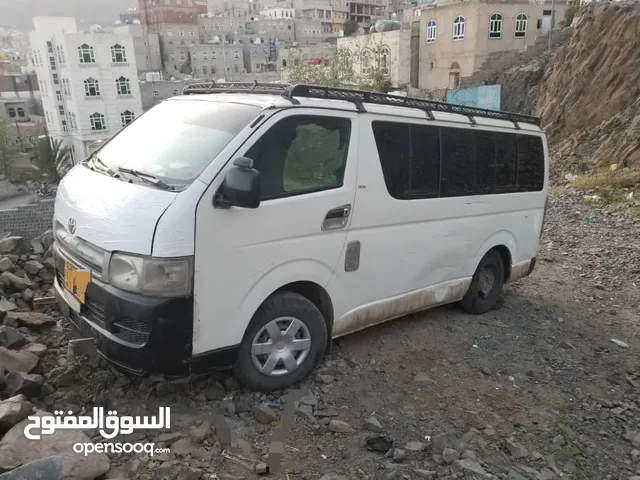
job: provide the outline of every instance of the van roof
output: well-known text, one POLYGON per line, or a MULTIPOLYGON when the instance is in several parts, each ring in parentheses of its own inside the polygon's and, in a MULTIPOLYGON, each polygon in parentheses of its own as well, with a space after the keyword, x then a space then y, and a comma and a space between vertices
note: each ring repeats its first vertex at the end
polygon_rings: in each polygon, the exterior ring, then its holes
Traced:
POLYGON ((307 85, 296 85, 261 83, 211 83, 189 84, 184 88, 182 97, 175 97, 171 100, 182 100, 193 99, 193 94, 205 94, 195 97, 203 100, 242 103, 267 108, 280 108, 298 106, 335 109, 415 118, 437 120, 467 124, 477 124, 486 126, 528 130, 542 132, 540 118, 514 113, 489 110, 428 100, 374 92, 307 85))

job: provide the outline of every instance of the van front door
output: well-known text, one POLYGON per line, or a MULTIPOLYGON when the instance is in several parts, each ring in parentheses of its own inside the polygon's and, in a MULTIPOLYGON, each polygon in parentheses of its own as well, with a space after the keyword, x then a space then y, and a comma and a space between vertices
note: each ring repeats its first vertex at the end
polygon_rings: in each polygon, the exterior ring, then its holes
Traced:
POLYGON ((201 199, 196 211, 193 356, 236 346, 241 343, 248 324, 258 307, 275 291, 292 282, 312 282, 326 288, 342 253, 354 200, 357 168, 358 117, 355 112, 294 108, 278 112, 259 126, 217 176, 201 199), (233 160, 238 157, 250 157, 259 173, 261 204, 255 209, 232 207, 228 209, 213 208, 213 198, 233 160))

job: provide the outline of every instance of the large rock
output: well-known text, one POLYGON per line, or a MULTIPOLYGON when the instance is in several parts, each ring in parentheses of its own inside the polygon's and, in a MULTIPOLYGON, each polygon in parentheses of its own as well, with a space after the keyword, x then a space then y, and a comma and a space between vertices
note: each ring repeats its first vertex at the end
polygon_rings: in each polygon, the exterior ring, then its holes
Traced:
POLYGON ((33 410, 33 406, 24 395, 17 395, 0 402, 0 433, 4 433, 31 414, 33 410))
POLYGON ((52 325, 56 323, 55 319, 49 315, 43 313, 33 312, 9 312, 7 315, 7 320, 15 322, 18 326, 24 326, 31 329, 36 329, 47 326, 52 325))
POLYGON ((4 257, 0 258, 0 273, 7 271, 8 271, 12 272, 16 270, 16 268, 12 261, 7 257, 4 257))
POLYGON ((5 392, 9 395, 13 395, 22 394, 29 398, 35 398, 40 396, 44 385, 44 378, 40 375, 23 373, 21 372, 11 372, 6 375, 4 380, 5 384, 5 392))
POLYGON ((26 253, 30 250, 26 240, 22 237, 18 236, 10 236, 0 240, 0 254, 21 254, 26 253))
POLYGON ((268 405, 261 404, 254 407, 252 411, 253 417, 260 423, 264 424, 268 424, 272 422, 277 420, 277 413, 272 409, 268 405))
POLYGON ((42 244, 45 249, 45 250, 50 248, 54 242, 54 236, 52 230, 48 230, 35 239, 38 240, 42 244))
POLYGON ((16 349, 22 347, 26 343, 26 339, 19 332, 13 328, 5 325, 0 325, 0 347, 5 347, 9 349, 16 349))
POLYGON ((20 277, 17 275, 7 271, 4 271, 0 276, 4 277, 8 283, 16 289, 21 291, 27 288, 32 286, 32 282, 26 277, 20 277))
POLYGON ((1 476, 0 477, 1 480, 28 480, 33 479, 56 480, 64 480, 61 457, 57 456, 51 456, 31 462, 25 465, 23 465, 1 476))
POLYGON ((0 300, 0 314, 3 318, 5 317, 7 312, 13 311, 17 309, 17 306, 4 297, 3 296, 0 300))
POLYGON ((6 370, 10 372, 19 372, 28 373, 38 364, 38 357, 29 352, 23 351, 18 351, 20 352, 10 350, 5 347, 0 347, 0 369, 4 368, 6 370))
POLYGON ((24 270, 29 274, 33 275, 37 275, 40 270, 44 269, 44 266, 40 263, 36 261, 32 260, 27 262, 24 266, 24 270))
MULTIPOLYGON (((84 453, 74 453, 73 446, 78 443, 84 444, 93 443, 85 434, 78 430, 69 429, 56 431, 50 435, 41 435, 40 439, 27 439, 23 431, 27 425, 31 424, 31 420, 25 419, 8 431, 0 443, 0 459, 4 456, 18 458, 23 464, 51 456, 59 456, 62 463, 62 477, 66 479, 87 480, 92 480, 105 474, 110 468, 110 462, 108 456, 102 453, 89 453, 85 457, 84 453)), ((37 411, 35 415, 41 417, 51 415, 42 411, 37 411)), ((40 428, 32 428, 31 434, 40 434, 40 428)))

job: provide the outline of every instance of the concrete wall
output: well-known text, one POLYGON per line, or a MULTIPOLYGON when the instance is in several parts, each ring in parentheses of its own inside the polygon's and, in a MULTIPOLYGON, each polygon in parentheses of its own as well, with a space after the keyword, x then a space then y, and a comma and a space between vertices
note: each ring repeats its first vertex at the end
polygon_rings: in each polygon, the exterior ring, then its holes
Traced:
POLYGON ((29 239, 35 238, 47 230, 51 230, 52 226, 54 206, 54 199, 46 199, 30 205, 21 206, 8 210, 0 210, 0 231, 5 232, 10 232, 14 235, 23 236, 29 239))
MULTIPOLYGON (((376 53, 380 56, 385 52, 389 55, 389 74, 393 88, 400 88, 411 83, 411 30, 397 30, 395 31, 382 32, 373 34, 339 38, 337 43, 338 47, 347 48, 355 54, 360 55, 367 49, 371 52, 376 53)), ((355 69, 358 75, 363 74, 361 66, 361 62, 356 62, 355 69)), ((372 58, 370 62, 382 62, 382 58, 372 58)))

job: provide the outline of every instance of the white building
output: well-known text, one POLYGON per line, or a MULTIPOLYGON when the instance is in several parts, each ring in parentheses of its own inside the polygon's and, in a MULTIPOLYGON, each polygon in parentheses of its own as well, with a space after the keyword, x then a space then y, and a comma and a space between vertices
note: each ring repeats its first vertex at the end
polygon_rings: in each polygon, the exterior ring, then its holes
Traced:
POLYGON ((269 19, 284 19, 295 18, 295 9, 291 8, 285 8, 273 7, 261 11, 260 14, 262 16, 269 19))
POLYGON ((53 138, 61 138, 71 146, 74 162, 78 163, 86 158, 92 150, 92 146, 109 138, 143 112, 138 80, 133 38, 130 32, 104 33, 98 28, 93 28, 91 33, 79 32, 74 18, 60 17, 35 17, 33 21, 35 29, 30 35, 31 57, 38 79, 48 131, 53 138))

